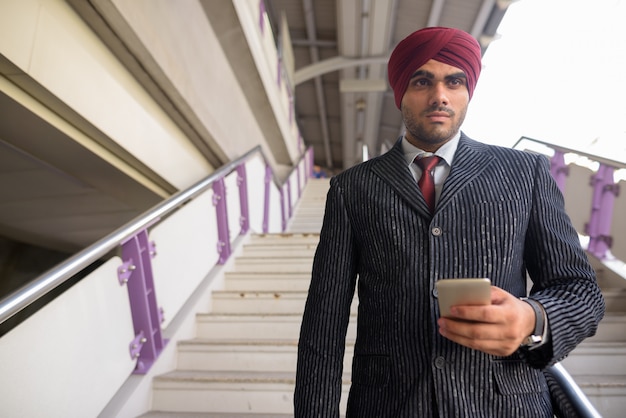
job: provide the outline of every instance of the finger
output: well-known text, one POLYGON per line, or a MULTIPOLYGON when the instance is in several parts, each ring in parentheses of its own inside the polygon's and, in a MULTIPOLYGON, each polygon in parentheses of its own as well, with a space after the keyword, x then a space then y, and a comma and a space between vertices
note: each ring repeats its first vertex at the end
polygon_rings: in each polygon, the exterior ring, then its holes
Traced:
POLYGON ((454 342, 467 347, 495 355, 509 355, 516 351, 519 345, 517 342, 508 338, 501 338, 502 334, 491 334, 488 326, 484 325, 465 326, 457 321, 441 319, 439 331, 442 336, 454 342))
POLYGON ((489 306, 481 305, 456 305, 451 307, 450 312, 452 318, 470 322, 478 322, 492 324, 499 323, 497 310, 494 310, 493 305, 489 306))

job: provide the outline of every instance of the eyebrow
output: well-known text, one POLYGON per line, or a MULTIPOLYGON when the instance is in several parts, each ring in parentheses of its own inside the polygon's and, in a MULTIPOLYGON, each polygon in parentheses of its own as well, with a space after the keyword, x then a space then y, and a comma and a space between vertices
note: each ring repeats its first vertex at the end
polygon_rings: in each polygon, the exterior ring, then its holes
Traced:
MULTIPOLYGON (((423 76, 430 79, 434 79, 435 75, 431 72, 424 70, 419 69, 409 78, 412 79, 419 76, 423 76)), ((443 78, 448 79, 460 78, 467 79, 467 77, 465 73, 461 71, 462 72, 459 72, 447 75, 443 78)))

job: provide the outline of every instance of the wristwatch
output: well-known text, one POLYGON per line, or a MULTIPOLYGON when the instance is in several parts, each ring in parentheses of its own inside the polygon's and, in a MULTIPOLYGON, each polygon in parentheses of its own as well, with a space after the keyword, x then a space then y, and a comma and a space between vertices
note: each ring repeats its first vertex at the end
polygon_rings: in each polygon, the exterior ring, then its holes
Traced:
POLYGON ((533 309, 535 313, 536 321, 535 328, 532 334, 525 338, 522 342, 521 346, 529 348, 538 345, 543 341, 544 327, 544 315, 543 310, 540 304, 536 301, 532 299, 526 298, 521 298, 521 300, 529 304, 533 309))

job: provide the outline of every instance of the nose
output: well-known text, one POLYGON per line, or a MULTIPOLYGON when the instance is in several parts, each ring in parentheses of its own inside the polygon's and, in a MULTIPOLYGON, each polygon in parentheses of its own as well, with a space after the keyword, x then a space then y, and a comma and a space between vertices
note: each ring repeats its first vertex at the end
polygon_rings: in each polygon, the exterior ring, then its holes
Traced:
POLYGON ((432 95, 430 101, 430 106, 440 106, 449 104, 449 100, 447 97, 447 91, 446 87, 444 83, 439 82, 434 84, 432 90, 432 95))

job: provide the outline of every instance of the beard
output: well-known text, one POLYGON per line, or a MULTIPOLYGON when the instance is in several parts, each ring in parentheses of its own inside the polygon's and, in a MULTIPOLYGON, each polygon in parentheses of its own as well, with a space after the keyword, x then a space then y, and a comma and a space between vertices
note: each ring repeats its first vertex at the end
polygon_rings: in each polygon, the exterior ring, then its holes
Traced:
POLYGON ((449 128, 444 127, 443 125, 437 124, 427 126, 417 118, 408 106, 402 105, 402 116, 407 132, 411 138, 423 144, 436 145, 442 145, 453 137, 460 129, 465 117, 467 108, 463 108, 459 114, 450 109, 443 106, 435 106, 427 109, 420 113, 420 117, 426 118, 426 114, 436 111, 449 113, 451 124, 449 128))

